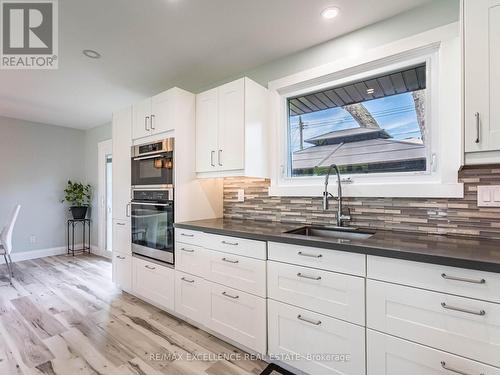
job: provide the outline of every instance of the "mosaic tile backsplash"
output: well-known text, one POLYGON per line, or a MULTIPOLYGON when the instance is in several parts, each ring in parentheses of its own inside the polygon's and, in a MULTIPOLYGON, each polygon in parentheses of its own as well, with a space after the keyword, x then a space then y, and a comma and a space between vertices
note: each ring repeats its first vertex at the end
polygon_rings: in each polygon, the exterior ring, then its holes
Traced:
MULTIPOLYGON (((463 199, 396 198, 345 198, 345 207, 349 208, 352 219, 350 225, 368 228, 404 231, 415 231, 427 233, 485 237, 484 238, 500 239, 500 208, 477 208, 477 185, 500 185, 500 165, 489 166, 467 167, 459 172, 459 180, 465 184, 465 195, 463 199)), ((248 178, 225 178, 224 183, 224 218, 248 219, 328 225, 335 225, 335 204, 332 200, 331 209, 325 213, 322 209, 322 197, 272 197, 268 195, 269 180, 248 178), (245 189, 245 202, 237 202, 237 189, 245 189)))

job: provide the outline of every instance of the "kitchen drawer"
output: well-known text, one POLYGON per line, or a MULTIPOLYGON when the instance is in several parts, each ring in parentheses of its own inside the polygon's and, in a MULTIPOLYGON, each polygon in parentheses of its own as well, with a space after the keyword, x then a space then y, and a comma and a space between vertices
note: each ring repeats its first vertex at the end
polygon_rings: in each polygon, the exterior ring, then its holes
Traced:
POLYGON ((267 258, 266 242, 246 239, 235 237, 226 236, 210 234, 206 234, 204 242, 206 248, 224 252, 243 256, 266 260, 267 258))
POLYGON ((267 349, 266 324, 266 299, 213 283, 208 282, 210 286, 209 303, 210 309, 207 326, 212 330, 236 342, 261 354, 265 354, 267 349))
POLYGON ((230 254, 215 251, 205 250, 206 254, 207 264, 204 277, 208 280, 218 283, 265 298, 266 296, 266 261, 257 259, 230 254))
POLYGON ((206 325, 207 318, 209 289, 208 283, 204 279, 175 270, 175 312, 195 322, 206 325))
POLYGON ((131 255, 131 228, 130 221, 124 220, 117 220, 115 219, 111 222, 113 223, 112 242, 113 252, 116 252, 127 255, 131 255))
POLYGON ((370 330, 367 330, 367 375, 443 375, 447 374, 451 375, 455 374, 470 375, 500 375, 500 369, 492 367, 470 360, 437 350, 387 335, 370 330))
POLYGON ((180 242, 182 243, 189 244, 197 246, 203 246, 204 244, 204 239, 205 233, 204 233, 200 231, 189 230, 180 228, 175 228, 175 236, 176 242, 180 242))
POLYGON ((207 267, 207 259, 206 250, 201 247, 193 245, 176 242, 175 247, 175 268, 182 271, 198 276, 203 276, 204 272, 207 267))
POLYGON ((500 366, 500 305, 492 303, 413 288, 371 280, 367 280, 367 326, 373 329, 462 356, 496 366, 500 366))
POLYGON ((335 374, 356 375, 365 374, 365 328, 352 324, 275 301, 269 300, 268 306, 269 354, 271 358, 280 360, 306 373, 317 375, 331 375, 335 374), (319 358, 315 357, 320 355, 325 357, 319 358), (293 357, 289 361, 287 357, 293 357))
POLYGON ((173 268, 163 266, 134 257, 133 258, 133 293, 162 308, 172 311, 174 310, 174 288, 175 272, 173 268))
POLYGON ((500 274, 474 270, 409 261, 372 256, 368 256, 367 263, 367 277, 373 279, 391 282, 430 290, 500 303, 500 274))
POLYGON ((269 250, 269 259, 293 264, 355 275, 364 277, 366 273, 366 255, 326 249, 302 246, 280 243, 269 242, 268 246, 269 250))
POLYGON ((120 288, 128 292, 132 290, 132 257, 133 256, 119 253, 113 253, 112 262, 112 279, 115 284, 120 288))
POLYGON ((327 315, 361 325, 365 325, 365 278, 314 269, 304 267, 269 261, 268 266, 268 296, 275 300, 284 302, 327 315))

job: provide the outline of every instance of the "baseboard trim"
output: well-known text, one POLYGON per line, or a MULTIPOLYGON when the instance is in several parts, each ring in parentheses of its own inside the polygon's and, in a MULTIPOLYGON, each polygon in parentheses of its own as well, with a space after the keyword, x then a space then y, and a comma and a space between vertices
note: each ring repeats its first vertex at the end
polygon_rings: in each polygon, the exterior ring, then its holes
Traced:
MULTIPOLYGON (((63 247, 59 247, 44 249, 33 250, 31 251, 15 252, 11 253, 12 262, 16 262, 52 256, 65 254, 67 252, 67 248, 64 245, 63 247)), ((3 256, 0 256, 0 265, 5 263, 3 256)))

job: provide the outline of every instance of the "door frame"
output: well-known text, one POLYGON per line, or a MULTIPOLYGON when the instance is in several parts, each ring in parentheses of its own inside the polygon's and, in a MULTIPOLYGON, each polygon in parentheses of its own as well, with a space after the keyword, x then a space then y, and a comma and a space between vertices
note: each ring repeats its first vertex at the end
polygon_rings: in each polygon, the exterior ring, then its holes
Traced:
POLYGON ((107 155, 112 155, 112 138, 98 143, 98 155, 97 159, 98 167, 98 189, 97 193, 98 209, 98 218, 97 222, 98 228, 98 247, 97 252, 102 256, 111 258, 112 253, 106 251, 106 229, 107 223, 106 216, 107 218, 106 207, 106 159, 107 155))

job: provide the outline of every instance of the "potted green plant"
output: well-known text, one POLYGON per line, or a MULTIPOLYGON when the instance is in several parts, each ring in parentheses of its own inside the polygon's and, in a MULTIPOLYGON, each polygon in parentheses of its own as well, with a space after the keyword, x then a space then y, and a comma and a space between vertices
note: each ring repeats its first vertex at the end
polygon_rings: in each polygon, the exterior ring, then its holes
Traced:
POLYGON ((91 201, 91 187, 89 184, 85 185, 79 182, 73 182, 69 180, 65 189, 64 188, 65 198, 61 201, 70 203, 70 210, 72 213, 74 219, 83 219, 86 217, 87 211, 91 201))

